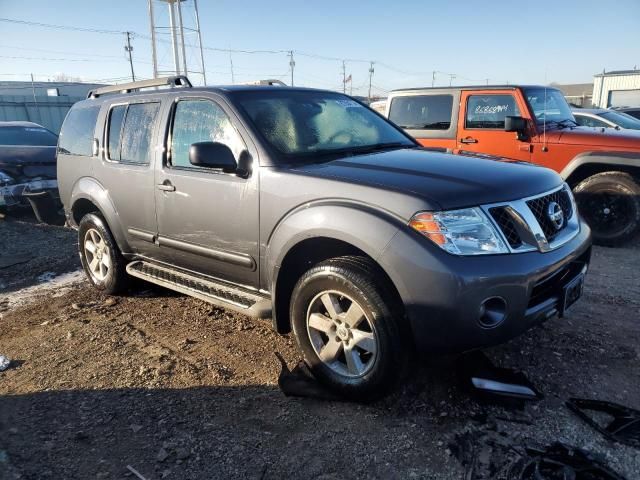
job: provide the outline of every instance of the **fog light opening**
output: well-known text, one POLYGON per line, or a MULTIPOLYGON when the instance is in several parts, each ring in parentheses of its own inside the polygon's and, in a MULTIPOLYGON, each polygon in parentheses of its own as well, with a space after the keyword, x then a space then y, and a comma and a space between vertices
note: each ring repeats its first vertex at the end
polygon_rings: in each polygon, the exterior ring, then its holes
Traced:
POLYGON ((479 316, 478 323, 484 328, 493 328, 501 324, 506 319, 506 301, 500 297, 492 297, 483 301, 479 310, 479 316))

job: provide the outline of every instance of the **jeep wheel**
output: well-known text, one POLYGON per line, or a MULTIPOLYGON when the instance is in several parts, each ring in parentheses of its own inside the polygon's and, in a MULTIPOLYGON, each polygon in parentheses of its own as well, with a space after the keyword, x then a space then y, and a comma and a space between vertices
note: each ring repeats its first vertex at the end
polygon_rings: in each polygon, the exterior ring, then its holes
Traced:
POLYGON ((578 184, 574 190, 580 213, 592 230, 594 243, 606 246, 619 246, 631 240, 640 230, 640 185, 628 174, 621 172, 606 172, 589 177, 578 184))
POLYGON ((125 271, 126 261, 122 256, 118 247, 111 233, 102 218, 96 214, 91 213, 84 216, 80 222, 78 233, 78 243, 81 262, 88 278, 94 286, 108 294, 113 294, 124 290, 128 284, 128 276, 125 271))
POLYGON ((343 396, 360 401, 371 401, 389 392, 401 377, 408 361, 408 351, 403 347, 401 324, 403 317, 385 286, 386 282, 371 263, 360 257, 340 257, 323 262, 306 272, 297 283, 293 291, 290 311, 294 332, 298 345, 315 376, 328 387, 343 396))

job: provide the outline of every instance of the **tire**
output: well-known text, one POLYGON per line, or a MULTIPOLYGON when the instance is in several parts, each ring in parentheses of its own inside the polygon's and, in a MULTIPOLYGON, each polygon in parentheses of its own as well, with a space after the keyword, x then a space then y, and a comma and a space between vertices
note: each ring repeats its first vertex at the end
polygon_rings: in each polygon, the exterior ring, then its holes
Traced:
POLYGON ((127 263, 120 251, 114 239, 103 218, 98 213, 89 213, 84 216, 79 223, 78 236, 78 247, 82 265, 86 274, 93 286, 107 294, 115 294, 123 291, 129 286, 129 277, 125 269, 127 263), (90 250, 94 248, 94 254, 90 250))
POLYGON ((594 244, 613 247, 622 245, 633 239, 640 231, 640 186, 631 175, 621 172, 604 172, 587 178, 578 184, 574 190, 579 211, 581 215, 591 228, 594 244))
POLYGON ((372 401, 392 391, 403 377, 406 371, 410 354, 405 337, 403 308, 391 293, 388 283, 374 264, 363 257, 348 256, 331 259, 320 263, 309 270, 300 278, 293 289, 290 306, 290 316, 294 333, 298 346, 315 377, 327 387, 342 397, 365 402, 372 401))

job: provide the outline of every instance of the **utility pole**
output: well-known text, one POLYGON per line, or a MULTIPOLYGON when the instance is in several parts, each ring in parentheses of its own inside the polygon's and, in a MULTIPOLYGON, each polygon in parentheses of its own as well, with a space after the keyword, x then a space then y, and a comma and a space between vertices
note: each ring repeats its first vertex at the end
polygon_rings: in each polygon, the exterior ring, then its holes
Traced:
POLYGON ((369 82, 368 99, 370 103, 371 101, 371 97, 372 81, 372 77, 374 73, 374 62, 372 61, 370 62, 369 75, 369 82))
POLYGON ((235 84, 234 73, 234 69, 232 57, 232 53, 233 52, 229 51, 230 68, 231 76, 231 80, 232 84, 235 84))
POLYGON ((435 85, 436 71, 433 71, 432 74, 432 85, 430 86, 434 87, 435 85))
POLYGON ((290 50, 289 53, 289 57, 290 59, 289 64, 291 72, 291 86, 294 86, 294 73, 295 63, 293 55, 294 54, 293 50, 290 50))
POLYGON ((34 102, 37 108, 36 90, 35 92, 34 77, 32 73, 31 74, 31 81, 32 91, 34 102))
POLYGON ((343 93, 346 94, 346 67, 344 59, 342 62, 342 67, 343 85, 343 93))
POLYGON ((487 87, 489 84, 489 80, 487 77, 486 82, 487 87))
POLYGON ((131 71, 132 82, 133 81, 135 81, 135 76, 132 55, 133 48, 130 42, 131 34, 130 30, 125 32, 126 36, 127 44, 124 48, 125 50, 128 54, 131 71))
POLYGON ((450 78, 450 82, 449 86, 452 86, 452 83, 453 79, 457 76, 454 74, 449 74, 450 78))
POLYGON ((152 50, 153 75, 153 79, 158 77, 157 59, 156 45, 155 28, 155 24, 153 6, 153 0, 148 0, 148 9, 149 13, 151 34, 152 50))

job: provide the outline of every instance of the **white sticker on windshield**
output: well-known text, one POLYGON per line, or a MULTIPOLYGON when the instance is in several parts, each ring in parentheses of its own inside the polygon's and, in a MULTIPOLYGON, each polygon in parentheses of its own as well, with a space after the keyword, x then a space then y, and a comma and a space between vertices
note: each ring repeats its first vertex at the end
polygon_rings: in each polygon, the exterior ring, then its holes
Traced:
POLYGON ((339 99, 335 102, 342 106, 346 108, 354 108, 361 107, 361 105, 357 102, 353 100, 349 99, 339 99))

